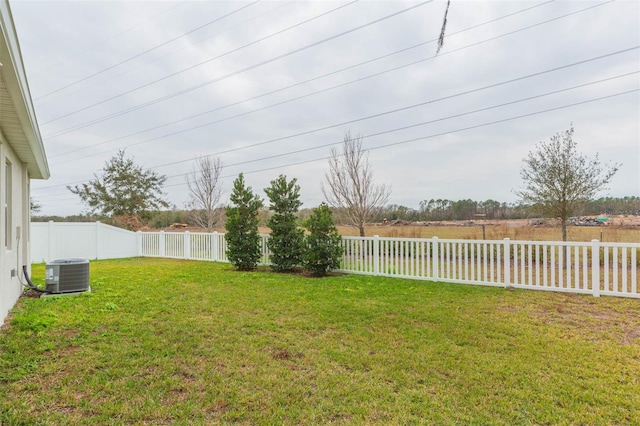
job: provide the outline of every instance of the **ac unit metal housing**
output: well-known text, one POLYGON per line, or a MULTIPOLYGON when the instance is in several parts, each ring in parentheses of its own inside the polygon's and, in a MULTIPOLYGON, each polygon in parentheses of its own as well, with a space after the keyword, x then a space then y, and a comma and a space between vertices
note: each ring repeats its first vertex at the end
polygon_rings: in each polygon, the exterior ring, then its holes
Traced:
POLYGON ((66 293, 81 292, 89 290, 89 260, 80 258, 70 258, 66 259, 56 259, 49 262, 45 265, 45 275, 46 291, 52 293, 66 293))

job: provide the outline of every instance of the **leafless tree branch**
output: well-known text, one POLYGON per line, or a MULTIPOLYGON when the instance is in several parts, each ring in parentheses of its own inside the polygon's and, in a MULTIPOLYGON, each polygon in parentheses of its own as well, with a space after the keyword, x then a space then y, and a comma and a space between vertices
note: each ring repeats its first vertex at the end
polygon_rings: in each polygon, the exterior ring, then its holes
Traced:
POLYGON ((335 148, 331 148, 331 156, 329 160, 329 173, 325 173, 326 185, 322 183, 322 192, 329 205, 344 209, 349 220, 353 225, 358 226, 361 236, 365 235, 364 227, 368 220, 374 217, 387 202, 391 191, 387 185, 375 185, 372 170, 362 146, 362 136, 357 134, 354 138, 348 131, 344 136, 341 154, 335 148))
POLYGON ((222 194, 221 184, 219 180, 223 166, 220 159, 203 156, 196 158, 195 168, 187 177, 187 181, 189 192, 189 201, 187 204, 190 219, 198 226, 207 230, 212 231, 221 218, 223 210, 220 201, 222 194))

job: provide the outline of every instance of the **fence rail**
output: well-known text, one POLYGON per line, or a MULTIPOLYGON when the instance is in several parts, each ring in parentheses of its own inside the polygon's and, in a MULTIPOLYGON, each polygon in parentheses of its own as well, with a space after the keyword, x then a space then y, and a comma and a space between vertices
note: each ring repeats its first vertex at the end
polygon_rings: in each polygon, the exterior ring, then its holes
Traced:
MULTIPOLYGON (((351 273, 492 286, 505 286, 530 289, 640 298, 638 280, 640 243, 605 243, 595 240, 588 242, 556 242, 493 240, 441 240, 436 237, 428 239, 396 238, 373 237, 342 237, 344 252, 339 271, 351 273)), ((138 234, 138 252, 140 256, 166 257, 227 262, 226 241, 223 233, 181 233, 163 232, 153 233, 143 232, 138 234)), ((267 243, 269 235, 261 235, 261 264, 269 265, 269 254, 267 243)))
MULTIPOLYGON (((638 286, 640 243, 607 243, 596 240, 589 242, 555 242, 496 240, 448 240, 440 239, 384 238, 375 237, 342 237, 344 251, 339 271, 351 273, 492 286, 508 286, 531 289, 640 298, 638 286)), ((99 223, 32 223, 31 242, 33 261, 45 261, 65 257, 82 257, 92 259, 103 259, 139 256, 159 257, 228 262, 226 241, 223 233, 156 232, 132 232, 99 223)), ((268 235, 261 235, 261 263, 266 266, 271 262, 267 245, 268 235)))

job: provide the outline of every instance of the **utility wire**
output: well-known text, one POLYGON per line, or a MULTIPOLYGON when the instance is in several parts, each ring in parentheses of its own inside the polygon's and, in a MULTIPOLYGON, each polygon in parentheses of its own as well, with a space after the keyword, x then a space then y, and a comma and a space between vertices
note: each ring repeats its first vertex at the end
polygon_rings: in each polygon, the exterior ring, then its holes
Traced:
MULTIPOLYGON (((533 116, 578 106, 633 93, 639 92, 640 89, 633 89, 613 94, 599 97, 546 109, 493 121, 428 135, 386 144, 366 149, 365 152, 377 150, 419 141, 422 141, 433 138, 485 127, 533 116)), ((331 156, 316 158, 277 166, 243 172, 244 175, 267 171, 278 170, 294 166, 311 163, 319 161, 328 160, 331 156)), ((186 185, 186 182, 169 185, 165 185, 164 188, 176 187, 186 185)), ((237 174, 221 176, 222 179, 226 178, 235 177, 237 174)), ((344 154, 338 154, 340 157, 344 154)))
MULTIPOLYGON (((364 139, 414 128, 465 116, 487 111, 552 95, 590 86, 640 73, 640 70, 631 72, 599 80, 570 87, 556 90, 511 101, 465 112, 447 116, 387 130, 362 136, 363 140, 364 139)), ((302 149, 255 159, 243 161, 226 165, 223 167, 231 167, 258 162, 319 149, 341 144, 343 140, 338 141, 302 149)), ((167 180, 178 177, 186 177, 192 173, 188 172, 174 175, 167 176, 167 180)))
MULTIPOLYGON (((252 97, 228 104, 193 115, 125 135, 113 138, 93 144, 49 156, 49 158, 54 158, 59 156, 81 151, 98 146, 165 127, 195 118, 267 96, 314 81, 366 64, 396 55, 425 45, 437 41, 437 38, 423 42, 374 58, 318 76, 252 97)), ((518 14, 553 2, 554 0, 549 1, 508 14, 449 34, 448 37, 518 14)), ((304 97, 319 93, 379 75, 383 73, 394 71, 401 67, 397 67, 381 73, 378 73, 325 89, 302 96, 304 97)), ((441 56, 473 46, 526 29, 524 28, 503 35, 456 49, 443 54, 441 56)), ((401 66, 406 67, 434 58, 433 56, 419 61, 415 61, 401 66)), ((168 135, 163 135, 148 140, 155 140, 175 134, 171 133, 168 135)), ((540 25, 550 21, 548 20, 534 25, 540 25)), ((198 127, 191 127, 182 131, 191 130, 198 127)), ((553 19, 559 19, 569 15, 564 15, 553 19)), ((574 14, 586 10, 584 9, 570 14, 574 14)), ((68 133, 74 130, 70 130, 60 134, 68 133)), ((292 99, 295 100, 300 99, 301 97, 292 99)), ((250 112, 258 111, 257 109, 250 112)), ((280 103, 271 106, 282 104, 280 103)))
MULTIPOLYGON (((355 83, 359 82, 431 60, 437 57, 434 55, 363 77, 306 94, 259 108, 209 122, 172 132, 133 143, 125 144, 124 147, 134 146, 161 139, 216 124, 233 119, 309 97, 355 83)), ((443 56, 450 54, 513 34, 545 24, 614 1, 610 0, 609 2, 603 3, 553 18, 481 41, 449 51, 438 56, 443 56)), ((52 156, 53 157, 83 150, 105 144, 128 137, 167 126, 191 118, 203 115, 205 113, 199 113, 194 116, 157 126, 153 127, 149 129, 118 137, 87 146, 76 149, 52 156)), ((228 107, 232 106, 292 87, 333 74, 331 73, 298 83, 242 101, 237 102, 223 106, 207 112, 219 111, 228 107)), ((79 158, 85 158, 102 154, 113 150, 113 149, 100 152, 86 156, 76 157, 79 158)), ((60 164, 75 160, 68 160, 52 164, 60 164)), ((437 39, 420 44, 421 45, 438 40, 437 39)), ((68 133, 78 128, 75 128, 63 133, 68 133)), ((390 56, 390 54, 382 57, 390 56)), ((83 125, 79 127, 87 127, 83 125)))
MULTIPOLYGON (((108 116, 108 118, 112 118, 121 115, 140 109, 153 104, 206 86, 260 67, 311 48, 341 37, 407 12, 421 6, 434 1, 435 0, 428 0, 423 2, 377 19, 334 35, 289 51, 285 53, 257 63, 222 76, 179 91, 130 108, 119 113, 108 116)), ((43 123, 45 125, 59 120, 102 104, 109 101, 133 92, 161 81, 169 78, 218 58, 214 57, 200 63, 138 87, 121 93, 93 104, 84 107, 43 123)), ((359 0, 355 0, 339 8, 352 4, 359 0)), ((47 137, 59 136, 55 134, 52 136, 47 134, 47 137)), ((96 124, 91 122, 86 125, 96 124)))
MULTIPOLYGON (((129 32, 141 26, 142 22, 139 22, 134 25, 126 29, 114 34, 91 45, 75 55, 76 56, 80 56, 90 51, 95 51, 96 47, 106 44, 112 40, 120 37, 124 34, 129 32)), ((184 0, 173 6, 167 8, 144 20, 147 22, 153 21, 158 17, 167 13, 172 10, 182 6, 188 2, 184 0)), ((46 72, 62 63, 69 62, 69 58, 67 58, 54 63, 34 70, 36 74, 41 74, 46 72)), ((41 98, 37 98, 33 100, 36 101, 41 98)), ((46 94, 41 97, 47 96, 46 94)))
POLYGON ((119 66, 138 58, 159 48, 171 43, 192 33, 213 24, 245 9, 258 3, 261 0, 257 0, 253 2, 245 5, 231 12, 210 21, 193 29, 188 31, 150 48, 132 56, 126 59, 104 68, 99 71, 84 77, 45 94, 35 99, 35 101, 38 101, 63 90, 76 85, 82 82, 104 73, 119 66))
MULTIPOLYGON (((452 130, 444 132, 382 145, 366 149, 365 151, 372 151, 424 140, 432 138, 489 126, 515 120, 545 113, 582 105, 632 93, 639 92, 639 88, 630 90, 609 95, 547 109, 494 121, 452 130)), ((272 167, 245 172, 243 174, 248 174, 281 169, 287 167, 325 160, 329 159, 330 157, 315 158, 317 159, 308 160, 272 167)), ((182 186, 187 184, 185 182, 178 184, 168 185, 164 187, 182 186)), ((227 175, 220 178, 225 178, 233 177, 236 175, 227 175)))
MULTIPOLYGON (((190 40, 191 45, 196 45, 215 37, 232 29, 238 27, 272 13, 293 3, 296 0, 289 0, 291 1, 277 3, 277 6, 262 12, 256 15, 232 24, 223 29, 222 29, 197 40, 190 40)), ((179 51, 182 53, 183 49, 179 48, 155 57, 143 63, 139 63, 135 66, 130 66, 123 70, 94 83, 67 93, 67 97, 79 93, 97 85, 129 73, 139 68, 144 65, 149 65, 175 53, 179 51)), ((38 104, 46 104, 52 102, 52 100, 38 104)))
MULTIPOLYGON (((164 101, 207 85, 215 83, 228 77, 236 75, 236 72, 222 77, 202 83, 196 86, 173 93, 121 111, 89 121, 77 126, 65 129, 53 134, 45 136, 51 138, 60 136, 82 128, 88 127, 93 125, 146 107, 156 103, 164 101)), ((521 31, 556 20, 597 7, 613 2, 614 0, 608 1, 554 18, 547 20, 529 27, 514 31, 503 36, 521 31)), ((484 42, 502 37, 500 36, 487 40, 484 42)), ((460 49, 456 49, 448 53, 451 53, 460 49)), ((414 65, 413 63, 405 65, 406 66, 414 65)), ((422 60, 425 61, 433 58, 429 58, 422 60)), ((243 72, 248 69, 244 69, 239 72, 243 72)), ((248 68, 252 70, 253 66, 248 68)), ((354 82, 361 80, 355 80, 354 82)), ((388 71, 393 71, 393 69, 388 71)), ((218 108, 218 110, 223 108, 218 108)))
MULTIPOLYGON (((422 106, 489 89, 541 75, 587 63, 624 53, 640 48, 640 45, 617 51, 580 61, 522 76, 496 83, 442 97, 379 113, 307 131, 258 143, 247 145, 216 153, 210 155, 217 155, 268 144, 279 141, 313 133, 341 126, 406 110, 422 106)), ((138 145, 162 138, 171 136, 219 122, 225 119, 211 123, 207 123, 188 129, 178 131, 157 137, 130 144, 127 147, 138 145)), ((193 159, 186 159, 165 164, 171 165, 189 161, 193 161, 193 159)), ((98 155, 104 154, 106 152, 101 152, 88 155, 78 158, 87 158, 98 155)), ((79 160, 77 158, 56 163, 54 165, 62 164, 79 160)), ((239 115, 245 115, 245 113, 239 115)))
MULTIPOLYGON (((634 71, 615 76, 552 91, 486 107, 422 122, 383 131, 363 136, 364 139, 426 125, 447 120, 503 107, 532 100, 589 86, 626 77, 640 73, 640 71, 634 71)), ((342 143, 342 140, 303 149, 259 158, 225 165, 227 168, 276 158, 288 155, 296 154, 310 151, 335 145, 342 143)), ((186 176, 192 172, 188 172, 169 176, 168 175, 167 179, 186 176)), ((37 189, 47 189, 60 186, 81 183, 79 182, 61 184, 37 189)), ((157 169, 168 164, 163 165, 150 167, 147 170, 157 169)), ((218 154, 211 154, 204 157, 209 157, 215 155, 219 155, 230 151, 225 151, 218 154)), ((171 164, 176 164, 180 162, 168 163, 171 164)), ((61 194, 49 194, 52 196, 61 194)))

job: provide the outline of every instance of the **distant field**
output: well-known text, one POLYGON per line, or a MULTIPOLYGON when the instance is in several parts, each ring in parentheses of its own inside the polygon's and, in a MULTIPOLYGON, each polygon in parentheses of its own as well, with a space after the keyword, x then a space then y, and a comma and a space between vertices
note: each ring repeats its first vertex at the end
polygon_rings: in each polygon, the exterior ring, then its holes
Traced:
MULTIPOLYGON (((446 222, 441 225, 371 225, 366 227, 366 236, 377 235, 381 237, 414 238, 428 238, 437 237, 443 239, 483 239, 483 229, 481 224, 468 225, 463 222, 446 222)), ((640 217, 630 216, 622 219, 617 218, 614 225, 610 224, 602 226, 568 226, 568 241, 582 242, 596 239, 606 242, 640 242, 640 217)), ((561 241, 561 231, 559 227, 549 226, 530 226, 527 220, 508 220, 510 221, 492 222, 485 224, 485 239, 492 240, 508 238, 513 240, 528 241, 561 241)), ((359 236, 358 228, 353 226, 340 225, 336 226, 342 236, 359 236)), ((174 232, 205 232, 196 228, 184 228, 176 229, 166 228, 165 231, 174 232)), ((259 227, 259 233, 270 233, 270 229, 266 227, 259 227)), ((224 228, 220 228, 216 232, 225 233, 224 228)))
MULTIPOLYGON (((426 238, 437 237, 443 239, 483 239, 483 230, 481 225, 471 226, 448 225, 442 226, 414 226, 408 225, 404 226, 381 225, 366 227, 366 236, 377 235, 383 237, 414 238, 426 238)), ((640 242, 640 226, 598 226, 594 227, 582 226, 569 226, 568 231, 568 241, 590 241, 594 239, 609 242, 640 242)), ((510 226, 505 223, 496 225, 485 225, 485 238, 491 240, 509 238, 515 240, 548 241, 561 241, 561 229, 554 227, 510 226)), ((357 227, 349 226, 338 226, 339 232, 345 236, 355 236, 359 235, 357 227)))

